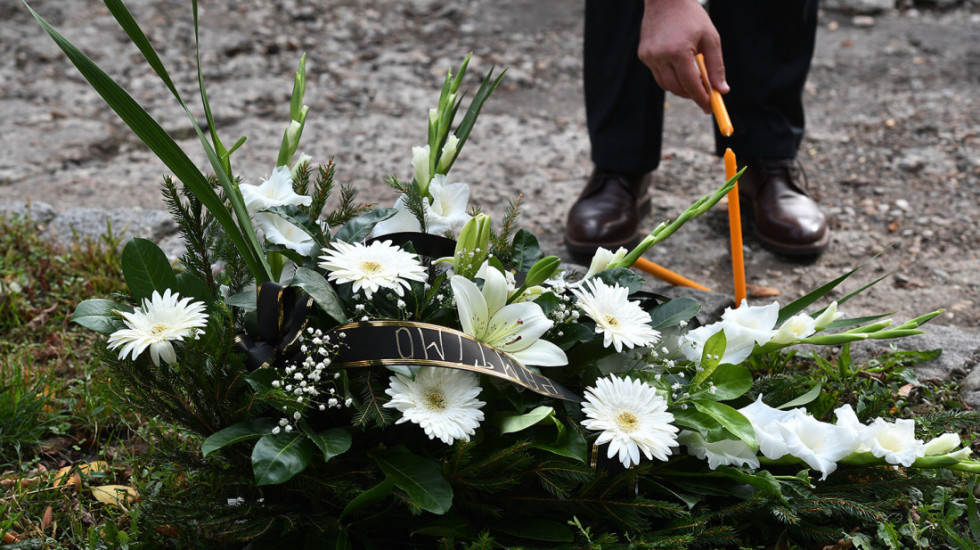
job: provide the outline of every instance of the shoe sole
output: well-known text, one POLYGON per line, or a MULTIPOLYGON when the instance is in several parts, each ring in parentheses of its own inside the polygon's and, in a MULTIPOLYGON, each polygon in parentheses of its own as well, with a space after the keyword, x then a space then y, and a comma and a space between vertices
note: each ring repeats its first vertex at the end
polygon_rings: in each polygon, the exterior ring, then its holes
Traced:
MULTIPOLYGON (((637 232, 635 235, 628 239, 618 242, 594 243, 577 242, 564 236, 564 244, 574 259, 591 261, 592 257, 600 247, 608 249, 614 252, 620 247, 631 249, 637 245, 647 233, 637 232)), ((652 211, 652 193, 647 193, 640 200, 638 207, 638 217, 641 221, 652 211)))

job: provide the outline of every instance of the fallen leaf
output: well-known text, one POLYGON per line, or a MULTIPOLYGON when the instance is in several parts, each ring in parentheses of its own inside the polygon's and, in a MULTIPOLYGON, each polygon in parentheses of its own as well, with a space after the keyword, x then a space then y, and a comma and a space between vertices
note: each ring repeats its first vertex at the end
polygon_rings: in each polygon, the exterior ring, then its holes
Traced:
POLYGON ((912 384, 907 384, 901 387, 900 387, 897 393, 899 397, 909 397, 914 388, 912 384))
POLYGON ((748 296, 752 298, 761 298, 772 297, 780 295, 781 291, 775 288, 752 284, 746 284, 746 291, 748 296))
POLYGON ((2 535, 2 542, 5 544, 12 544, 18 541, 19 534, 13 531, 9 531, 2 535))
POLYGON ((74 466, 66 466, 59 469, 54 478, 52 485, 54 487, 58 487, 64 484, 69 483, 75 486, 77 492, 81 490, 81 478, 78 472, 73 470, 74 466))
POLYGON ((899 222, 898 220, 894 220, 894 221, 890 223, 888 227, 888 232, 893 233, 899 229, 899 222))
POLYGON ((843 47, 847 48, 848 47, 852 47, 854 44, 854 40, 850 39, 847 39, 840 42, 840 46, 843 47))
POLYGON ((140 497, 138 492, 134 489, 130 487, 121 485, 106 485, 91 488, 94 497, 100 502, 104 504, 125 508, 125 504, 130 504, 138 501, 140 497))
POLYGON ((104 473, 109 471, 109 467, 106 461, 100 460, 79 464, 78 471, 83 474, 89 475, 93 473, 104 473))
POLYGON ((53 511, 51 506, 47 506, 43 514, 41 528, 43 530, 50 526, 52 522, 53 511))

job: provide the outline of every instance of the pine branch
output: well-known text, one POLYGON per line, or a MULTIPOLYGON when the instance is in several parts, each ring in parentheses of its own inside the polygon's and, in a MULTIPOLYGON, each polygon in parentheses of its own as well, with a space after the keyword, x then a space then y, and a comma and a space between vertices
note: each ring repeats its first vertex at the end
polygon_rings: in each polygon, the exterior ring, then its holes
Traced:
POLYGON ((335 166, 332 159, 325 165, 319 165, 312 195, 312 202, 310 206, 306 207, 306 211, 310 218, 315 220, 320 218, 326 203, 333 190, 334 185, 335 166))
POLYGON ((386 386, 379 380, 378 369, 367 369, 356 377, 356 382, 352 385, 361 387, 361 403, 357 405, 357 411, 352 418, 352 425, 361 428, 366 428, 372 425, 382 427, 392 422, 392 413, 383 407, 383 403, 387 401, 384 390, 386 386))
POLYGON ((181 264, 207 284, 211 293, 215 294, 215 284, 211 269, 214 259, 212 251, 213 237, 214 233, 210 230, 214 220, 197 198, 184 187, 183 193, 178 191, 178 186, 172 177, 166 176, 161 187, 164 200, 173 218, 177 223, 179 232, 186 247, 186 251, 181 258, 181 264))
POLYGON ((326 222, 330 228, 345 224, 371 207, 369 203, 355 203, 356 191, 352 184, 346 183, 341 185, 340 205, 326 217, 326 222))
POLYGON ((519 194, 516 200, 509 201, 503 220, 502 225, 499 231, 491 234, 491 252, 502 259, 509 258, 510 242, 514 234, 518 228, 517 223, 520 213, 520 203, 523 198, 523 194, 519 194))

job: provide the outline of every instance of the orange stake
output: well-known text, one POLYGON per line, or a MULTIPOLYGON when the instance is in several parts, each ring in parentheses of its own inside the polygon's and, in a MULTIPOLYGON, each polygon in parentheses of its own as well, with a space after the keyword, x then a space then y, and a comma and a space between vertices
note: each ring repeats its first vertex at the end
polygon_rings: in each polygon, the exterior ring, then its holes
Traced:
POLYGON ((664 281, 676 286, 683 286, 711 292, 709 288, 703 286, 644 258, 640 257, 635 262, 633 266, 664 281))
MULTIPOLYGON (((733 273, 734 289, 736 306, 740 305, 746 297, 746 289, 744 263, 738 188, 737 181, 728 195, 728 206, 733 273)), ((734 176, 737 171, 737 164, 735 155, 731 149, 727 148, 724 155, 726 181, 734 176)))
POLYGON ((720 131, 722 135, 727 137, 732 135, 733 131, 732 123, 720 93, 712 88, 709 80, 703 55, 699 53, 695 57, 698 68, 704 85, 709 94, 711 106, 720 131))

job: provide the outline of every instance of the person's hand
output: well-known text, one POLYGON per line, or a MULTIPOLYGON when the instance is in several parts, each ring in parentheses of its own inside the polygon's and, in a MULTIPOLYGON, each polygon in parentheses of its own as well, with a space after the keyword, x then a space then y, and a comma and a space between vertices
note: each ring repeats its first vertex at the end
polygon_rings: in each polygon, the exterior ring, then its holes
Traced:
POLYGON ((695 54, 703 53, 710 82, 713 88, 723 94, 730 90, 725 80, 725 72, 719 36, 707 13, 696 0, 646 0, 638 51, 639 59, 650 68, 656 81, 663 89, 681 97, 692 99, 707 113, 711 112, 709 95, 703 84, 695 62, 695 54))

